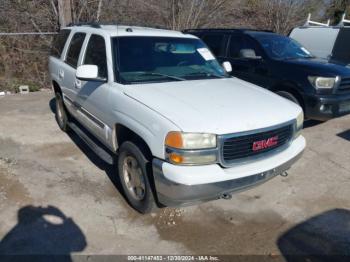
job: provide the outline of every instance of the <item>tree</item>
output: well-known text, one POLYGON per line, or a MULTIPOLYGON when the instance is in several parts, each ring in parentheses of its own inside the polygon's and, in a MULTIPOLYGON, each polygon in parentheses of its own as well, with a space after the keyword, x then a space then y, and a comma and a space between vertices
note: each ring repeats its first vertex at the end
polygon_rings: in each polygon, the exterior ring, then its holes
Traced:
POLYGON ((329 5, 326 11, 326 17, 331 19, 333 24, 338 24, 340 21, 343 14, 345 13, 350 15, 350 0, 332 0, 329 5))
MULTIPOLYGON (((72 14, 71 1, 69 0, 56 0, 58 1, 57 6, 58 4, 58 14, 57 12, 60 27, 65 27, 70 23, 72 22, 72 14)), ((51 0, 51 4, 53 8, 55 8, 55 4, 53 0, 51 0)), ((56 8, 55 10, 57 10, 56 8)))
POLYGON ((247 0, 242 13, 244 17, 246 17, 250 20, 246 21, 253 27, 263 29, 269 29, 275 32, 283 34, 287 34, 292 28, 303 23, 306 18, 308 13, 317 13, 319 7, 320 9, 319 1, 313 0, 247 0))

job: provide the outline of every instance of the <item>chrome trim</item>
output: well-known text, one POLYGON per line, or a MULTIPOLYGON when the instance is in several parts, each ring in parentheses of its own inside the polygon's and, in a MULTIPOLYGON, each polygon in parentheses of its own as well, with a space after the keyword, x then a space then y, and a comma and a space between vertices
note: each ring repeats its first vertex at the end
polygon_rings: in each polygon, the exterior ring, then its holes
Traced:
POLYGON ((220 198, 224 194, 228 194, 240 192, 261 184, 289 169, 302 155, 303 150, 296 155, 282 164, 264 172, 252 174, 252 175, 240 178, 205 184, 191 185, 180 184, 172 181, 166 178, 163 172, 163 168, 162 168, 164 161, 159 159, 154 158, 152 163, 155 186, 157 194, 157 200, 162 204, 166 206, 186 206, 220 198))
POLYGON ((206 163, 190 164, 192 163, 185 164, 175 164, 181 166, 191 166, 206 165, 215 164, 218 162, 219 156, 219 151, 218 147, 205 149, 191 150, 182 149, 178 149, 166 146, 165 148, 165 152, 166 160, 170 163, 174 164, 176 163, 171 162, 168 156, 169 154, 174 153, 185 156, 202 156, 215 155, 216 159, 215 161, 206 163))
POLYGON ((269 127, 265 128, 258 129, 240 132, 231 134, 219 135, 217 137, 217 141, 219 154, 218 163, 224 167, 230 167, 234 166, 238 164, 240 165, 245 164, 271 156, 279 153, 288 148, 293 140, 295 139, 295 135, 297 131, 296 128, 297 123, 296 118, 292 120, 284 123, 269 127), (223 153, 223 146, 226 139, 232 138, 249 135, 257 134, 270 131, 283 127, 287 126, 292 124, 292 135, 290 140, 286 144, 268 152, 259 154, 254 156, 250 156, 245 158, 236 159, 228 162, 224 160, 223 153))
POLYGON ((80 106, 79 111, 83 114, 98 126, 99 128, 104 129, 105 125, 105 124, 92 114, 84 108, 80 106))
POLYGON ((92 114, 87 110, 80 105, 79 103, 75 102, 67 96, 63 94, 64 100, 70 107, 74 107, 77 112, 77 113, 81 113, 79 114, 84 117, 92 123, 97 127, 101 129, 104 129, 107 125, 102 121, 92 114))

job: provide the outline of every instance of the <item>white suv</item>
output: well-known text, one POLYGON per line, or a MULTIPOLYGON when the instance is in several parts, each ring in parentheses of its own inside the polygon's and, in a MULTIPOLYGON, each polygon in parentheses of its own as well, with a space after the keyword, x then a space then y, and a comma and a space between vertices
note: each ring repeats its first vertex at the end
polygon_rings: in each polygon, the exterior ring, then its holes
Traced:
POLYGON ((220 65, 203 42, 194 36, 173 31, 136 27, 109 25, 85 24, 63 28, 54 42, 49 64, 53 87, 56 95, 56 117, 61 130, 73 129, 104 161, 112 163, 115 155, 117 159, 116 173, 119 177, 127 199, 133 208, 143 213, 150 212, 156 205, 169 206, 186 205, 221 198, 230 198, 232 192, 243 190, 283 173, 299 158, 305 147, 305 140, 300 133, 303 123, 302 108, 266 90, 228 75, 225 71, 230 71, 230 64, 220 65))

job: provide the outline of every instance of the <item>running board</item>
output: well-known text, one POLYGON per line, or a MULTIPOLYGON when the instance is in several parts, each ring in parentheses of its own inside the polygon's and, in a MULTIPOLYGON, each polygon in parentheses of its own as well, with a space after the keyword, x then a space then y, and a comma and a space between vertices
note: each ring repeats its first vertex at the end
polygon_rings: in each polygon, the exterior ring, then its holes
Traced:
POLYGON ((92 151, 104 161, 109 164, 112 165, 114 164, 114 160, 112 155, 100 145, 96 142, 91 138, 89 137, 90 136, 75 124, 76 123, 70 122, 68 124, 71 129, 81 138, 92 151))

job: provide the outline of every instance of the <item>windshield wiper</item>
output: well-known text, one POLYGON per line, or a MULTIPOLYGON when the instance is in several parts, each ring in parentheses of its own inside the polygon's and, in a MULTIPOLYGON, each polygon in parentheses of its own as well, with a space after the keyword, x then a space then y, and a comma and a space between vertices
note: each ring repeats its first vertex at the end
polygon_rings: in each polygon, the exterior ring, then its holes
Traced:
POLYGON ((179 77, 165 74, 154 72, 145 72, 138 75, 141 76, 160 76, 179 81, 185 81, 186 79, 179 77))
POLYGON ((221 78, 225 78, 225 76, 223 76, 215 74, 208 72, 193 72, 195 73, 191 73, 184 76, 203 76, 214 77, 221 78))

